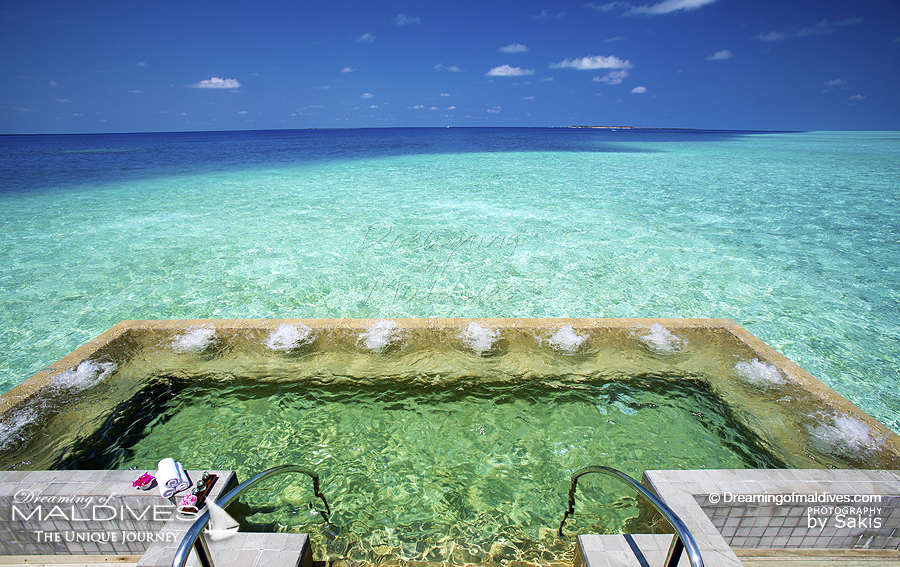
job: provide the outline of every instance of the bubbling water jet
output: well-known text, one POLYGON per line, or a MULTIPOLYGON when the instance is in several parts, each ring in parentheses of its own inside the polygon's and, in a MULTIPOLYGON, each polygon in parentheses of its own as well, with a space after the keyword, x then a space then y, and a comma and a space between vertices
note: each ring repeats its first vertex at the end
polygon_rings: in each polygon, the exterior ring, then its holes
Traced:
POLYGON ((315 339, 315 335, 311 328, 301 323, 297 325, 283 323, 274 331, 268 337, 265 344, 269 349, 277 351, 289 351, 311 343, 315 339))
POLYGON ((489 352, 493 347, 495 342, 499 337, 499 332, 495 330, 483 327, 473 320, 460 336, 466 346, 479 355, 483 355, 489 352))

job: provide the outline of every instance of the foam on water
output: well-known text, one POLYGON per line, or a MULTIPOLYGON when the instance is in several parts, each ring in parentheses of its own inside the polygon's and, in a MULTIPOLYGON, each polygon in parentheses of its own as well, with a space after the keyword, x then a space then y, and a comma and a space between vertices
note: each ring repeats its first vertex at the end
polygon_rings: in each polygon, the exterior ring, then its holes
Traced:
POLYGON ((173 340, 172 347, 179 352, 199 352, 211 347, 216 338, 216 333, 215 329, 203 327, 196 327, 181 336, 173 340))
POLYGON ((557 350, 572 353, 576 352, 588 337, 585 335, 579 335, 575 333, 571 325, 565 325, 556 332, 553 336, 548 339, 548 344, 553 348, 557 350))
MULTIPOLYGON (((844 413, 836 415, 831 419, 832 423, 822 423, 809 429, 811 435, 819 440, 824 442, 838 452, 853 455, 876 449, 884 442, 884 438, 879 434, 871 430, 864 422, 849 414, 844 413)), ((822 416, 820 421, 828 420, 827 416, 822 416)))
POLYGON ((71 368, 55 376, 53 380, 54 385, 61 388, 81 390, 89 387, 99 382, 112 372, 116 370, 117 365, 111 362, 99 363, 89 360, 85 360, 76 367, 71 368))
POLYGON ((380 320, 375 323, 365 332, 361 334, 357 340, 357 345, 361 344, 366 348, 376 352, 380 352, 393 343, 400 340, 400 329, 394 321, 388 320, 380 320))
POLYGON ((460 335, 460 337, 465 345, 479 355, 483 355, 492 349, 495 341, 499 338, 499 331, 483 327, 473 320, 468 326, 460 335))
POLYGON ((641 340, 652 350, 660 353, 669 354, 680 351, 686 345, 687 341, 675 335, 658 323, 652 323, 649 334, 639 336, 641 340))
POLYGON ((288 351, 310 343, 316 338, 311 328, 301 323, 297 325, 283 323, 274 331, 269 336, 266 341, 266 345, 269 349, 279 351, 288 351))
POLYGON ((735 366, 735 370, 742 376, 749 379, 754 382, 763 383, 782 384, 786 382, 786 378, 782 374, 775 365, 770 365, 760 361, 756 358, 751 361, 740 361, 735 366))
POLYGON ((29 424, 35 421, 37 417, 37 412, 32 408, 24 408, 13 413, 7 414, 6 418, 0 422, 0 448, 5 447, 8 443, 24 439, 20 435, 20 431, 29 424))

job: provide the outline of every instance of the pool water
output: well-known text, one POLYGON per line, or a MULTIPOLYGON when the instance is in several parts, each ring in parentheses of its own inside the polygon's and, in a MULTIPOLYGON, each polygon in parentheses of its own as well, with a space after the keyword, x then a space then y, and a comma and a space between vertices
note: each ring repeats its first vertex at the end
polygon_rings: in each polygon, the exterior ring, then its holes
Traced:
MULTIPOLYGON (((496 543, 513 540, 562 550, 553 530, 564 510, 568 479, 577 469, 594 463, 616 467, 639 479, 644 469, 719 468, 771 468, 783 465, 766 451, 760 439, 739 423, 701 377, 659 374, 635 376, 626 381, 560 375, 549 381, 485 383, 469 377, 439 387, 378 384, 264 384, 244 379, 155 377, 137 396, 52 468, 153 470, 160 459, 174 455, 188 467, 238 471, 240 479, 279 463, 303 464, 319 473, 332 509, 331 527, 310 512, 311 486, 307 478, 282 478, 269 488, 251 496, 248 505, 255 510, 246 520, 257 531, 283 530, 315 533, 319 552, 372 561, 379 552, 407 559, 438 560, 450 543, 482 550, 483 559, 540 559, 520 556, 525 550, 496 543), (498 545, 504 551, 494 558, 489 551, 498 545)), ((577 529, 593 533, 616 532, 639 512, 626 488, 605 496, 583 488, 590 501, 579 506, 577 529)))

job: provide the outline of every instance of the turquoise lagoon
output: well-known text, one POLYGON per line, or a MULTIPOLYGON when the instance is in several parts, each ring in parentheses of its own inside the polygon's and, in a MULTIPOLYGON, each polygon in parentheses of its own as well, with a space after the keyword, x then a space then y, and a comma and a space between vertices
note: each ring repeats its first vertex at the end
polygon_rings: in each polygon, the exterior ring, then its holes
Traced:
MULTIPOLYGON (((5 391, 123 319, 465 317, 708 317, 733 319, 896 432, 900 432, 900 154, 900 134, 889 132, 733 132, 676 130, 474 129, 388 129, 0 137, 0 391, 5 391)), ((16 433, 8 423, 0 432, 0 440, 16 433)))

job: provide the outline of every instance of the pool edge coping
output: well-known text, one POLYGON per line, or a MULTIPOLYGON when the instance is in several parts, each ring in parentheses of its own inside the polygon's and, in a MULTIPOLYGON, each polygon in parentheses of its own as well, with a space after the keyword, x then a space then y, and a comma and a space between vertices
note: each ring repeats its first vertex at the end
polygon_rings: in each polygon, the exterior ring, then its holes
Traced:
POLYGON ((249 319, 150 319, 124 320, 95 337, 0 396, 0 417, 35 395, 52 382, 55 376, 78 365, 108 344, 132 331, 149 330, 157 331, 199 328, 210 328, 225 330, 259 329, 274 330, 283 324, 302 324, 313 329, 366 330, 379 321, 391 321, 401 329, 436 329, 463 328, 469 323, 474 322, 486 327, 515 330, 539 327, 548 328, 570 325, 575 328, 612 329, 648 328, 655 323, 669 329, 719 329, 729 333, 755 353, 759 354, 780 369, 807 391, 826 400, 836 411, 848 413, 862 420, 870 429, 878 432, 900 451, 900 436, 895 432, 734 321, 726 318, 437 318, 403 318, 375 317, 369 318, 249 319))

